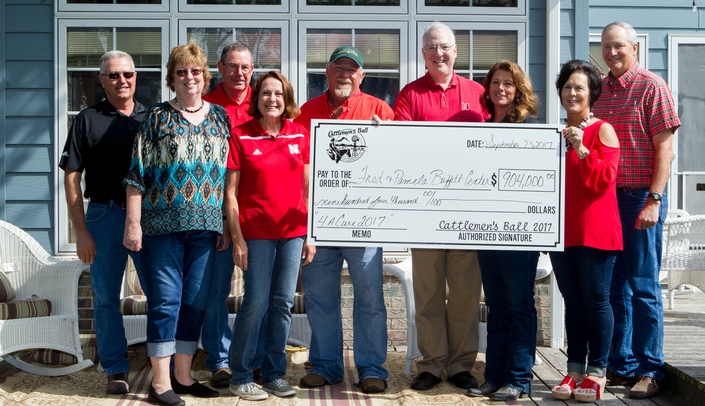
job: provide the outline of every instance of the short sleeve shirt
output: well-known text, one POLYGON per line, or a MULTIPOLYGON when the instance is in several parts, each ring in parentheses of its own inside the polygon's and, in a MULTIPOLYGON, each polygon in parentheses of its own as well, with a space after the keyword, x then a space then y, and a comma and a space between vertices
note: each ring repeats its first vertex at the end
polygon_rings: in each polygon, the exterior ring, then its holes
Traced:
POLYGON ((102 202, 113 200, 119 202, 126 202, 126 193, 122 181, 127 173, 130 165, 134 140, 142 122, 146 116, 147 110, 143 105, 136 101, 132 114, 128 117, 120 112, 106 100, 104 100, 83 110, 77 115, 72 124, 58 165, 63 170, 67 168, 81 172, 85 170, 85 186, 84 197, 102 202))
POLYGON ((445 90, 433 80, 430 74, 426 72, 424 76, 408 84, 402 89, 397 98, 394 109, 395 119, 399 121, 441 121, 464 122, 484 122, 489 118, 489 114, 480 103, 480 98, 484 90, 481 84, 460 76, 454 73, 450 83, 445 90))
MULTIPOLYGON (((382 100, 362 92, 359 90, 343 103, 343 112, 336 118, 340 120, 370 120, 375 114, 382 120, 393 120, 394 114, 390 106, 382 100)), ((310 132, 310 124, 312 119, 332 119, 333 113, 327 92, 322 95, 308 101, 301 106, 301 114, 294 121, 302 125, 310 132)))
POLYGON ((276 239, 300 237, 307 233, 307 211, 304 186, 304 166, 310 163, 309 146, 309 132, 299 124, 284 119, 278 136, 272 136, 262 127, 257 119, 253 119, 233 129, 230 141, 230 150, 227 168, 241 172, 237 197, 241 227, 244 239, 276 239))
POLYGON ((251 95, 251 87, 248 86, 244 100, 240 103, 231 99, 226 93, 223 88, 223 83, 221 82, 215 90, 203 96, 203 100, 224 107, 231 123, 231 129, 253 118, 249 114, 251 95))
POLYGON ((649 188, 651 184, 653 165, 655 154, 652 137, 665 130, 676 130, 681 124, 677 114, 670 90, 661 77, 636 65, 616 79, 611 73, 603 79, 602 93, 592 109, 597 117, 607 120, 614 128, 619 140, 621 151, 616 184, 617 188, 649 188))

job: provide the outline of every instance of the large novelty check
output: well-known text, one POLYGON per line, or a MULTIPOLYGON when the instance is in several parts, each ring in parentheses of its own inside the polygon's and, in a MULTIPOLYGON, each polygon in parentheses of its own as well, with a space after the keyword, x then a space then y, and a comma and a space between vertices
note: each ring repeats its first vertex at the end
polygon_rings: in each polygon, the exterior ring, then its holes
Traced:
POLYGON ((311 143, 309 237, 315 245, 359 246, 366 245, 394 247, 536 250, 563 250, 564 164, 564 146, 559 125, 521 124, 388 122, 378 125, 370 122, 325 120, 312 122, 311 143))

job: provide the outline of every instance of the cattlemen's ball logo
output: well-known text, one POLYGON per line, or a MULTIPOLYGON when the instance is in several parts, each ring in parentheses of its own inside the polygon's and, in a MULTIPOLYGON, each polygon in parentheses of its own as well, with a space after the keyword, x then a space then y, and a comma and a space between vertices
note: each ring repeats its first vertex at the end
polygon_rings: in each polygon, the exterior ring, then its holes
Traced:
POLYGON ((361 127, 359 128, 353 128, 329 131, 328 135, 330 139, 329 147, 327 150, 329 157, 337 163, 341 162, 354 162, 361 158, 367 148, 365 140, 362 133, 368 133, 369 127, 361 127))

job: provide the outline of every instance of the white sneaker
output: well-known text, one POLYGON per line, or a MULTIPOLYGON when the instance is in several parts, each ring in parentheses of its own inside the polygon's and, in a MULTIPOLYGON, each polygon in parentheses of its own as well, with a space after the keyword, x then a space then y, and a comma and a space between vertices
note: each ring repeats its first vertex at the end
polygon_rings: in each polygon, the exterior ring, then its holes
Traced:
POLYGON ((288 384, 288 382, 280 378, 270 382, 263 383, 262 388, 264 391, 269 392, 279 397, 287 397, 296 395, 297 391, 288 384))
POLYGON ((229 389, 230 393, 241 398, 245 400, 257 401, 261 400, 265 400, 268 398, 268 394, 252 382, 247 383, 236 386, 230 383, 229 389))

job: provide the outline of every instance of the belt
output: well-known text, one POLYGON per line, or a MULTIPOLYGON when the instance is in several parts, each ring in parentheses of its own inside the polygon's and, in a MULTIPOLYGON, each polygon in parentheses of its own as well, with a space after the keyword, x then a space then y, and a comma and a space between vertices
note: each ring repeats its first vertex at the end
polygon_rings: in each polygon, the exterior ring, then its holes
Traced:
POLYGON ((649 189, 649 187, 616 187, 616 193, 625 193, 629 191, 647 189, 649 189))
POLYGON ((98 199, 90 199, 91 202, 105 205, 110 207, 111 206, 115 206, 119 207, 123 209, 126 209, 126 202, 112 199, 106 201, 102 201, 98 199))

